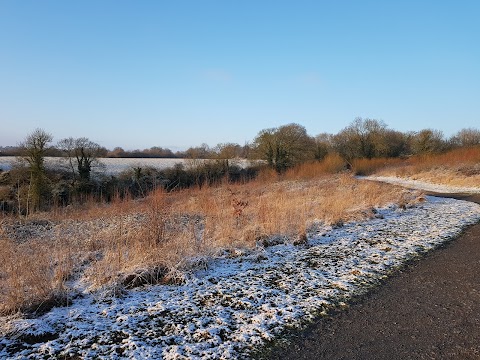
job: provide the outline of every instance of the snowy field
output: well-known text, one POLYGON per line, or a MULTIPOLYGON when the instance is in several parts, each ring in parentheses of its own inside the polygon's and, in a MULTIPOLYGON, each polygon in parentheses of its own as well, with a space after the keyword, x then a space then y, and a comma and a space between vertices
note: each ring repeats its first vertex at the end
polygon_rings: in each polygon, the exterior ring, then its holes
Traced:
POLYGON ((459 235, 463 228, 480 220, 480 206, 473 203, 442 198, 426 197, 426 201, 405 209, 393 206, 376 210, 376 218, 362 223, 352 222, 337 228, 327 227, 320 224, 310 230, 307 243, 295 246, 287 239, 282 243, 271 247, 227 253, 186 274, 183 285, 155 285, 132 290, 122 297, 113 299, 95 294, 85 293, 73 300, 72 306, 55 308, 41 317, 28 319, 17 316, 2 319, 4 332, 0 340, 0 357, 17 359, 75 357, 91 359, 142 358, 163 359, 211 359, 248 358, 251 353, 289 328, 297 327, 334 307, 342 307, 349 298, 363 293, 405 262, 426 252, 459 235))
MULTIPOLYGON (((172 167, 179 163, 185 165, 187 161, 186 159, 176 159, 134 158, 102 158, 98 160, 104 165, 99 167, 94 167, 94 171, 110 175, 117 175, 123 171, 131 169, 133 167, 152 167, 160 170, 172 167)), ((66 158, 46 157, 46 166, 55 169, 64 168, 68 168, 68 164, 66 158)), ((0 157, 0 169, 6 171, 11 169, 14 164, 18 161, 16 157, 0 157)))
MULTIPOLYGON (((133 168, 134 167, 151 167, 160 170, 173 167, 177 164, 181 164, 187 167, 192 164, 192 160, 188 159, 170 158, 100 158, 99 160, 102 166, 94 167, 93 172, 109 175, 117 175, 122 172, 133 168)), ((64 158, 46 157, 46 166, 52 168, 68 168, 67 160, 64 158)), ((4 157, 0 156, 0 169, 6 171, 11 169, 14 164, 18 161, 16 157, 4 157)), ((247 167, 250 163, 248 160, 242 159, 230 161, 231 163, 242 167, 247 167)), ((196 160, 199 161, 206 161, 204 160, 196 160)))

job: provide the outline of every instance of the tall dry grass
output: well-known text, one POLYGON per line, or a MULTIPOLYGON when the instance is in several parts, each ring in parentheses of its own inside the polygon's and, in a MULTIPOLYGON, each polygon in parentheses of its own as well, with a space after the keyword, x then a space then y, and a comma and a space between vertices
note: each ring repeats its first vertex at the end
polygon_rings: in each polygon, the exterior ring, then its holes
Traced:
POLYGON ((57 243, 50 245, 34 241, 19 244, 7 238, 1 238, 0 243, 0 259, 2 270, 0 277, 0 314, 26 310, 40 312, 47 310, 53 306, 68 302, 68 296, 64 285, 73 270, 73 262, 71 251, 67 243, 59 247, 57 243))
POLYGON ((352 162, 352 169, 355 174, 363 176, 370 175, 375 173, 386 168, 397 167, 401 166, 406 163, 404 159, 394 158, 375 158, 369 159, 364 158, 360 159, 354 159, 352 162))
POLYGON ((416 170, 429 170, 436 167, 456 167, 460 165, 465 165, 480 164, 480 146, 476 146, 474 147, 468 147, 456 149, 440 154, 429 154, 416 156, 409 159, 409 165, 414 166, 416 170))
POLYGON ((385 168, 380 168, 375 171, 377 175, 406 177, 438 184, 469 187, 480 187, 480 146, 464 148, 457 149, 441 154, 430 154, 415 156, 397 164, 393 163, 387 164, 385 168))
POLYGON ((356 175, 370 175, 376 173, 390 174, 395 173, 405 175, 409 175, 439 169, 451 169, 473 174, 480 164, 480 146, 455 149, 444 153, 436 154, 425 154, 417 155, 406 158, 388 158, 356 159, 352 161, 352 169, 356 175))
POLYGON ((5 314, 20 310, 33 310, 46 302, 58 302, 76 290, 71 289, 75 280, 81 279, 91 290, 106 289, 117 293, 123 289, 147 283, 182 281, 182 270, 204 264, 204 260, 217 255, 220 251, 250 248, 267 243, 266 238, 281 237, 290 241, 305 240, 309 228, 315 223, 338 224, 352 219, 359 220, 372 216, 371 208, 404 200, 402 192, 392 186, 359 181, 346 174, 316 176, 339 166, 337 160, 332 160, 332 165, 307 165, 279 181, 276 174, 269 182, 266 176, 244 185, 230 184, 214 187, 205 187, 168 193, 158 190, 142 201, 120 199, 109 206, 100 205, 37 216, 51 221, 53 228, 47 235, 38 234, 22 239, 14 238, 7 225, 19 221, 6 218, 1 236, 0 257, 2 269, 0 277, 0 312, 5 314))
POLYGON ((327 155, 322 161, 310 162, 301 164, 288 170, 284 176, 285 179, 302 179, 304 180, 317 178, 317 177, 329 174, 336 174, 346 169, 347 164, 343 158, 339 154, 333 153, 327 155))

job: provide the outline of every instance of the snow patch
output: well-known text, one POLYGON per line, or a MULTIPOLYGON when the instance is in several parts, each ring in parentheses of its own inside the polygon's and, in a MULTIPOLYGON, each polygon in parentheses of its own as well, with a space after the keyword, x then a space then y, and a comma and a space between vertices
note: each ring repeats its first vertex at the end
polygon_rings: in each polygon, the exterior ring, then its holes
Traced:
POLYGON ((407 178, 380 176, 358 176, 357 178, 361 179, 377 181, 398 185, 412 189, 415 189, 440 193, 464 193, 471 194, 480 193, 480 187, 463 187, 446 185, 436 184, 426 182, 407 178))

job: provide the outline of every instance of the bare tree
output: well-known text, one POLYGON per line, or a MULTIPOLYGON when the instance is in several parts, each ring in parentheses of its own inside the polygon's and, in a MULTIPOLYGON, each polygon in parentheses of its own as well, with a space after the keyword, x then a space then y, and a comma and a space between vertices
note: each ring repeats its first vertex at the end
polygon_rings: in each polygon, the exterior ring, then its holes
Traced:
POLYGON ((215 146, 215 151, 217 160, 223 163, 227 171, 231 165, 231 160, 240 157, 243 149, 239 144, 231 143, 222 143, 215 146))
POLYGON ((45 157, 48 149, 48 145, 53 139, 52 135, 42 129, 38 128, 26 137, 26 139, 18 146, 21 149, 22 157, 28 164, 30 175, 30 180, 27 201, 27 214, 38 209, 42 206, 42 201, 48 192, 47 180, 45 170, 45 157))
POLYGON ((344 158, 348 161, 350 161, 356 158, 368 158, 379 157, 388 155, 389 145, 386 140, 387 131, 388 131, 386 124, 381 120, 356 118, 350 125, 333 137, 333 140, 336 151, 344 158))
POLYGON ((475 146, 480 144, 480 130, 473 128, 466 128, 461 130, 453 136, 450 140, 453 146, 462 147, 475 146))
POLYGON ((382 156, 391 157, 397 157, 409 155, 410 151, 409 142, 409 138, 408 134, 403 133, 399 131, 387 129, 383 135, 384 136, 383 141, 386 146, 386 151, 380 155, 382 156))
POLYGON ((314 159, 315 142, 313 138, 309 136, 303 126, 296 124, 290 124, 275 128, 267 129, 260 131, 254 141, 255 152, 259 158, 266 160, 268 164, 279 172, 283 171, 290 167, 303 161, 314 159))
POLYGON ((321 133, 315 137, 315 160, 323 160, 329 153, 333 151, 333 135, 331 134, 325 133, 321 133))
POLYGON ((77 139, 71 137, 69 138, 63 139, 56 145, 67 155, 74 182, 79 181, 80 185, 87 185, 90 181, 90 177, 93 165, 99 164, 98 159, 104 152, 102 147, 98 144, 89 140, 90 139, 83 137, 77 139))
POLYGON ((412 135, 411 142, 411 147, 414 154, 421 154, 434 153, 443 151, 446 147, 446 143, 444 140, 443 134, 441 131, 432 129, 424 129, 412 135))
POLYGON ((207 159, 211 157, 211 150, 207 144, 203 142, 200 146, 196 147, 191 147, 187 149, 185 153, 187 158, 190 159, 207 159))
POLYGON ((124 149, 121 147, 115 147, 113 150, 108 152, 107 155, 109 157, 115 157, 120 158, 125 157, 126 153, 124 149))

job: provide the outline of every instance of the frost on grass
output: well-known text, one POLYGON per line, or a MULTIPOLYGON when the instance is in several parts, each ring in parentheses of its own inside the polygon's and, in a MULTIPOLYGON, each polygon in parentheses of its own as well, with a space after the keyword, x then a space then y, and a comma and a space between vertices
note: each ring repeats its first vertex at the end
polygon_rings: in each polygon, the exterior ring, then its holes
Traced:
POLYGON ((408 178, 404 178, 392 176, 368 176, 364 177, 357 177, 359 178, 368 180, 379 181, 396 185, 402 186, 413 189, 417 189, 426 191, 430 191, 440 193, 467 193, 471 194, 480 193, 480 186, 474 187, 468 187, 456 186, 437 184, 432 183, 408 178))
POLYGON ((0 358, 16 358, 20 359, 57 357, 108 358, 160 358, 171 359, 194 358, 243 358, 288 328, 297 327, 334 306, 340 306, 351 297, 362 293, 403 263, 457 236, 465 226, 480 221, 480 205, 456 200, 427 197, 427 201, 412 208, 403 209, 393 206, 378 210, 379 217, 363 223, 351 222, 337 228, 319 226, 308 234, 308 242, 298 246, 286 243, 246 251, 240 256, 232 256, 228 253, 209 262, 206 268, 190 272, 182 285, 157 285, 134 289, 121 298, 102 298, 88 293, 74 300, 70 307, 55 308, 37 319, 5 318, 3 328, 8 329, 0 340, 0 358))

